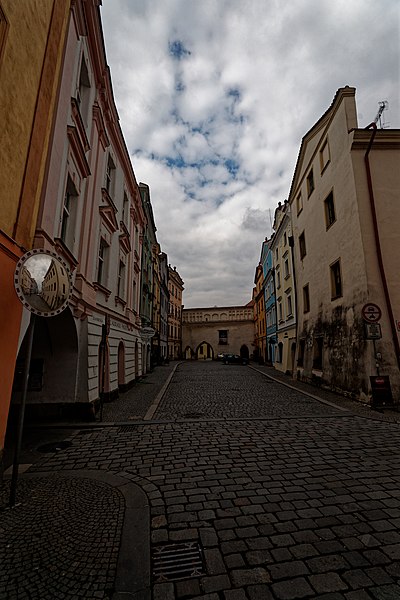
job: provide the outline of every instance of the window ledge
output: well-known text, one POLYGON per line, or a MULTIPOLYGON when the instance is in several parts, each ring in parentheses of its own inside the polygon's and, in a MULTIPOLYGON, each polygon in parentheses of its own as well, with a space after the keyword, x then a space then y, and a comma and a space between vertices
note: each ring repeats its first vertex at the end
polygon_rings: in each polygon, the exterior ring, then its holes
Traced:
POLYGON ((119 304, 123 306, 124 308, 126 305, 126 301, 119 297, 120 296, 115 296, 115 305, 117 306, 119 304))
POLYGON ((96 291, 99 291, 103 293, 106 297, 108 299, 111 294, 111 290, 110 290, 104 286, 99 282, 94 282, 93 285, 96 291))

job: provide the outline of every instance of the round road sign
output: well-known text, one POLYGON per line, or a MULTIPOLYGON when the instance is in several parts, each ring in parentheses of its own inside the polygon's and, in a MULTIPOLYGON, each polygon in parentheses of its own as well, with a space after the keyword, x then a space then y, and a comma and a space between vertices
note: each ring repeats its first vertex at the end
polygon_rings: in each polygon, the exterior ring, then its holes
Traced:
POLYGON ((364 305, 362 309, 362 313, 363 319, 367 322, 371 323, 375 323, 379 321, 382 315, 382 312, 379 306, 373 303, 369 303, 364 305))

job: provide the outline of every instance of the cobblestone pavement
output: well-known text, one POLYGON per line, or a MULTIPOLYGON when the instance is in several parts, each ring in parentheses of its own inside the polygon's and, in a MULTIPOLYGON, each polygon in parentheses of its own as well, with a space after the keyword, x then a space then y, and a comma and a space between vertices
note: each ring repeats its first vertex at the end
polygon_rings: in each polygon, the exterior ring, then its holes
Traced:
MULTIPOLYGON (((174 581, 152 579, 152 600, 198 599, 215 600, 289 600, 297 598, 315 598, 323 600, 398 600, 400 596, 400 432, 398 424, 364 417, 318 403, 276 383, 267 383, 264 375, 245 367, 194 363, 179 366, 152 422, 115 426, 109 424, 82 435, 73 431, 70 436, 71 446, 61 452, 45 456, 30 471, 57 473, 60 478, 64 470, 104 470, 136 483, 146 492, 151 508, 151 541, 153 553, 161 546, 194 542, 200 543, 204 565, 198 576, 174 581)), ((19 540, 30 544, 30 531, 19 540)))
POLYGON ((256 371, 242 365, 224 365, 219 362, 187 362, 179 365, 154 418, 164 419, 201 418, 261 418, 289 416, 318 415, 333 414, 341 410, 323 404, 282 385, 269 378, 263 377, 256 371))
MULTIPOLYGON (((19 600, 31 599, 50 600, 61 598, 85 599, 90 598, 110 598, 113 590, 124 509, 123 496, 117 491, 103 483, 82 479, 55 477, 20 480, 18 491, 19 504, 13 510, 7 510, 0 514, 0 527, 2 542, 0 546, 0 597, 19 600)), ((5 506, 8 498, 9 486, 5 485, 1 497, 1 505, 5 506)))
POLYGON ((120 395, 118 399, 112 402, 104 404, 103 415, 103 422, 110 422, 136 420, 143 419, 156 396, 161 390, 165 382, 176 366, 177 362, 171 361, 169 364, 157 367, 134 384, 132 388, 125 393, 120 395))

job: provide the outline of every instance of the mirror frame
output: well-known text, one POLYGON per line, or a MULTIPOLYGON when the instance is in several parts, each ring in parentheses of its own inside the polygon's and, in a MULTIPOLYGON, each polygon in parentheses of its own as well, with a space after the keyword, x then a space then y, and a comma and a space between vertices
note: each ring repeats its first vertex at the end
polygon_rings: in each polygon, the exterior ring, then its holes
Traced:
POLYGON ((43 317, 52 317, 57 315, 64 311, 68 307, 72 292, 73 287, 72 280, 72 276, 69 268, 65 261, 57 254, 53 251, 42 249, 32 249, 24 254, 19 260, 16 266, 14 276, 14 288, 19 299, 25 308, 36 315, 43 317), (39 311, 27 302, 26 297, 22 289, 20 281, 21 270, 29 259, 39 255, 45 255, 51 258, 58 260, 64 268, 68 278, 69 288, 69 293, 61 306, 54 310, 51 310, 47 312, 39 311))

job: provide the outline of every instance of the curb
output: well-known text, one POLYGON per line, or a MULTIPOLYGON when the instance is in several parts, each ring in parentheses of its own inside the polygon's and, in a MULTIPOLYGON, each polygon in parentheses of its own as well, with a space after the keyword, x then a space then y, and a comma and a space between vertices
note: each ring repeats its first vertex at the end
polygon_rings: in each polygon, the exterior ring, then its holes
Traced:
POLYGON ((274 381, 275 382, 285 386, 297 392, 314 399, 321 403, 336 409, 347 412, 349 414, 354 414, 349 409, 339 406, 333 403, 323 399, 320 397, 311 393, 298 389, 297 387, 285 382, 266 373, 250 365, 247 366, 251 369, 274 381))
POLYGON ((175 366, 158 394, 149 408, 146 414, 143 419, 143 421, 147 421, 151 420, 159 405, 176 371, 181 362, 178 362, 175 366))
POLYGON ((72 478, 81 478, 97 480, 119 490, 125 499, 125 507, 115 579, 115 590, 111 600, 151 600, 150 563, 150 512, 148 499, 143 489, 136 484, 118 475, 108 472, 88 470, 61 470, 52 472, 45 471, 32 473, 26 473, 20 476, 25 479, 31 479, 58 476, 64 476, 72 478))

